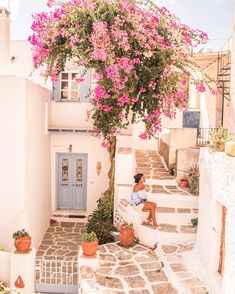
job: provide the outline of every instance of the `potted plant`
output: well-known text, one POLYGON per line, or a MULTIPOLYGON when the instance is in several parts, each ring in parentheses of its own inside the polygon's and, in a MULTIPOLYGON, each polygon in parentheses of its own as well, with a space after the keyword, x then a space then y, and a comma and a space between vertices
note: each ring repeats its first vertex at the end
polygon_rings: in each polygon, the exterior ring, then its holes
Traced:
POLYGON ((91 233, 86 232, 82 234, 82 241, 83 239, 82 246, 83 254, 87 256, 91 256, 95 254, 98 248, 98 240, 96 235, 95 232, 91 232, 91 233))
POLYGON ((186 178, 181 178, 179 181, 179 186, 183 188, 189 187, 188 186, 188 179, 186 178))
POLYGON ((193 194, 198 195, 199 193, 199 182, 200 174, 198 165, 196 164, 197 165, 192 165, 192 166, 189 170, 188 179, 189 177, 189 186, 190 190, 193 194))
POLYGON ((28 232, 23 229, 21 230, 19 230, 14 233, 13 236, 12 236, 15 241, 14 240, 14 244, 16 248, 16 252, 21 253, 28 253, 30 250, 31 242, 31 238, 28 232))
POLYGON ((133 225, 134 224, 125 222, 120 226, 119 231, 119 236, 120 242, 122 246, 127 247, 134 243, 134 232, 133 225))
POLYGON ((228 133, 227 129, 221 128, 220 128, 215 132, 210 132, 209 136, 210 142, 209 147, 212 151, 223 152, 225 151, 225 144, 228 138, 228 133))

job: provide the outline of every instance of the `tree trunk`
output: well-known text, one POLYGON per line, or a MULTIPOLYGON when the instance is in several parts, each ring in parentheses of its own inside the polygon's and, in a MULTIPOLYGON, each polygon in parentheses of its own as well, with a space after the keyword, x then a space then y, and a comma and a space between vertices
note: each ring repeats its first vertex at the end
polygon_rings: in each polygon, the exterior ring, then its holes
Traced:
POLYGON ((108 136, 108 141, 109 145, 108 149, 110 160, 110 168, 108 173, 109 181, 109 189, 104 193, 105 195, 109 194, 112 198, 113 200, 114 194, 114 187, 115 169, 115 161, 116 143, 116 136, 110 136, 109 138, 108 136))
POLYGON ((229 119, 229 134, 234 135, 235 135, 235 4, 234 7, 233 25, 232 38, 232 43, 231 62, 231 72, 230 91, 230 100, 229 119))

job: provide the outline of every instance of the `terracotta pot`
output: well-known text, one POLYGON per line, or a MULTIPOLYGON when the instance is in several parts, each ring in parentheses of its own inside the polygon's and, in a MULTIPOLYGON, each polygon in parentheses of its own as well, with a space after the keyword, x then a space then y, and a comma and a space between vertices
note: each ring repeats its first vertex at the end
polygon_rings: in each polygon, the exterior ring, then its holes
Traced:
POLYGON ((97 241, 89 242, 82 242, 82 246, 83 254, 87 256, 90 256, 95 255, 98 248, 98 241, 96 240, 97 241))
POLYGON ((16 248, 16 252, 21 253, 26 253, 30 251, 31 241, 31 237, 25 236, 27 237, 18 238, 20 239, 15 239, 14 244, 16 248))
POLYGON ((181 179, 179 182, 179 186, 183 188, 187 187, 188 185, 188 179, 181 179))
POLYGON ((225 151, 227 155, 235 157, 235 142, 233 141, 228 141, 227 143, 226 141, 225 147, 225 151))
POLYGON ((25 286, 25 285, 20 275, 19 275, 17 279, 14 284, 16 287, 17 288, 24 288, 25 286))
POLYGON ((131 245, 134 241, 134 229, 124 225, 121 225, 120 229, 119 230, 119 236, 120 242, 122 246, 127 247, 131 245))

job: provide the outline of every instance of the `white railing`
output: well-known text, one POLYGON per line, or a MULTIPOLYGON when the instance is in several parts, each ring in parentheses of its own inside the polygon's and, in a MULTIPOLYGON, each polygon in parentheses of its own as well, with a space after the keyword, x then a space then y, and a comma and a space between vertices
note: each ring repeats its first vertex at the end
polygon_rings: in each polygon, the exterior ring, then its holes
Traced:
POLYGON ((217 132, 218 130, 218 128, 198 128, 197 139, 197 146, 207 146, 210 142, 210 134, 214 132, 217 132))
POLYGON ((62 257, 52 257, 54 258, 46 257, 37 257, 35 265, 35 270, 36 290, 38 291, 56 293, 65 293, 65 288, 67 293, 78 293, 78 264, 77 260, 65 259, 60 258, 62 257))

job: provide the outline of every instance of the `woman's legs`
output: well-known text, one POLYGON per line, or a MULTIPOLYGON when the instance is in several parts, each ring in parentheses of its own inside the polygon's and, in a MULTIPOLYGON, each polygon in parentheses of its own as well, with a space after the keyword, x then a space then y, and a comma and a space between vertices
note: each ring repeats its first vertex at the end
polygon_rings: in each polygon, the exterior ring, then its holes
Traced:
POLYGON ((149 215, 147 219, 149 223, 150 222, 153 221, 153 226, 155 229, 158 225, 156 219, 156 203, 148 201, 147 202, 146 201, 142 210, 143 211, 149 211, 149 215))

